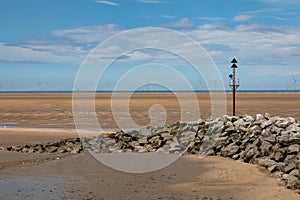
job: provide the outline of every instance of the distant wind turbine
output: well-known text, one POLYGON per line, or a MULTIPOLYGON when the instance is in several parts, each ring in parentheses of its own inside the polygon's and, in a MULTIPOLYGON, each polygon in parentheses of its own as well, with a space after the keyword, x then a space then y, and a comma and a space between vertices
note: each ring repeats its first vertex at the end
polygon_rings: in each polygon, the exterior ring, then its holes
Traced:
POLYGON ((147 84, 147 89, 149 93, 152 89, 151 85, 152 87, 152 82, 150 80, 147 84))
POLYGON ((42 92, 42 83, 38 81, 37 80, 37 84, 40 92, 41 90, 42 92))
POLYGON ((216 91, 217 85, 217 80, 211 80, 211 81, 213 85, 213 90, 216 91))
POLYGON ((201 91, 203 86, 203 82, 200 80, 198 80, 199 84, 199 91, 201 91))
POLYGON ((292 76, 294 88, 295 91, 297 91, 297 82, 298 80, 294 78, 296 77, 292 76))

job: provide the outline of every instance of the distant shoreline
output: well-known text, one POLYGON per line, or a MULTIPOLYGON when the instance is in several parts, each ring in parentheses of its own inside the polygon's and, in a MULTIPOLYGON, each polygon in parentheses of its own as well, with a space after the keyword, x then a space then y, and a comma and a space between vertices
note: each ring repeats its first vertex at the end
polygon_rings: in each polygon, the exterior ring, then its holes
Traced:
MULTIPOLYGON (((300 93, 300 90, 294 91, 296 90, 240 90, 236 92, 239 93, 300 93)), ((183 93, 189 93, 193 92, 198 93, 208 93, 223 92, 225 91, 206 91, 208 90, 202 91, 197 90, 193 91, 189 91, 176 90, 172 91, 134 91, 134 93, 172 93, 176 92, 183 93)), ((0 94, 10 93, 73 93, 73 91, 0 91, 0 94)), ((114 91, 109 90, 105 91, 96 91, 96 93, 130 93, 133 91, 114 91)), ((82 93, 88 93, 93 92, 95 91, 79 91, 82 93)), ((228 93, 233 92, 230 90, 226 90, 225 92, 228 93)))

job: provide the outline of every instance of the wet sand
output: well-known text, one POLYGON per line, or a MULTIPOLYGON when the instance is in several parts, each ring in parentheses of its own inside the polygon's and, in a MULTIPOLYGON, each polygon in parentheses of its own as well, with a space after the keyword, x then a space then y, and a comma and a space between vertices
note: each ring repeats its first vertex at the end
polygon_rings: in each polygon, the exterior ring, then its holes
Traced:
POLYGON ((254 165, 242 163, 232 160, 219 157, 207 157, 200 159, 196 156, 184 156, 171 165, 161 170, 144 174, 132 174, 116 171, 100 163, 90 156, 88 152, 84 152, 78 155, 45 155, 23 154, 11 152, 0 152, 0 166, 3 166, 0 170, 0 199, 67 199, 105 199, 109 200, 130 199, 144 200, 153 199, 171 199, 175 200, 206 199, 222 200, 233 199, 256 199, 260 200, 269 199, 279 200, 294 199, 299 199, 299 194, 285 188, 282 182, 273 177, 263 169, 254 165))
MULTIPOLYGON (((263 169, 256 166, 218 157, 206 157, 202 160, 196 156, 185 155, 168 167, 158 171, 144 174, 130 174, 116 171, 101 164, 85 151, 80 155, 26 154, 0 151, 0 199, 117 199, 229 199, 300 199, 299 194, 285 188, 282 182, 273 177, 263 169)), ((52 94, 0 94, 0 128, 0 146, 33 142, 44 142, 77 136, 72 119, 72 103, 70 94, 58 93, 52 94)), ((273 115, 292 116, 299 120, 300 106, 300 93, 265 93, 261 94, 253 93, 242 93, 237 96, 238 114, 252 114, 268 112, 273 115)), ((168 123, 178 121, 178 102, 174 101, 174 96, 167 94, 160 94, 159 98, 150 94, 140 94, 134 96, 130 103, 133 118, 142 125, 147 123, 146 111, 152 103, 160 103, 166 106, 168 111, 168 123)), ((106 128, 116 128, 110 112, 110 94, 97 94, 96 108, 105 123, 106 128)), ((209 97, 205 94, 199 94, 204 117, 210 115, 209 104, 209 97)), ((118 101, 122 106, 122 98, 118 101)), ((230 110, 230 101, 227 106, 230 110)))
MULTIPOLYGON (((0 96, 0 127, 18 127, 41 128, 74 129, 72 110, 72 93, 2 93, 0 96)), ((258 113, 268 113, 272 115, 277 115, 285 117, 294 117, 300 121, 300 93, 237 93, 236 114, 239 115, 246 114, 255 115, 258 113)), ((137 93, 132 96, 129 103, 129 108, 132 119, 135 123, 141 126, 147 125, 150 121, 149 110, 152 105, 159 104, 163 106, 167 112, 167 124, 173 123, 181 120, 181 114, 180 105, 174 94, 168 93, 137 93)), ((95 108, 97 117, 102 128, 108 129, 117 127, 111 111, 112 102, 110 93, 97 93, 95 108)), ((211 116, 211 99, 208 93, 198 93, 197 95, 200 111, 200 117, 204 119, 211 116)), ((124 109, 124 105, 126 105, 126 98, 121 97, 114 100, 116 109, 121 113, 124 109)), ((231 99, 232 95, 228 92, 227 97, 227 114, 232 114, 232 104, 231 99)), ((190 99, 185 99, 188 103, 190 99)))

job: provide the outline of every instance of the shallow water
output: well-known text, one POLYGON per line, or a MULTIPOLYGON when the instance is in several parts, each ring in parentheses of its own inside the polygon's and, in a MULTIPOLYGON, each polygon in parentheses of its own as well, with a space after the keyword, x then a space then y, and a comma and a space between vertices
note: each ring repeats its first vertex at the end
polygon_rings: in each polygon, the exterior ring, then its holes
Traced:
POLYGON ((4 179, 0 179, 0 200, 22 200, 43 199, 52 200, 61 199, 65 197, 64 191, 62 190, 64 182, 64 179, 60 178, 46 177, 36 177, 27 176, 23 177, 4 179))

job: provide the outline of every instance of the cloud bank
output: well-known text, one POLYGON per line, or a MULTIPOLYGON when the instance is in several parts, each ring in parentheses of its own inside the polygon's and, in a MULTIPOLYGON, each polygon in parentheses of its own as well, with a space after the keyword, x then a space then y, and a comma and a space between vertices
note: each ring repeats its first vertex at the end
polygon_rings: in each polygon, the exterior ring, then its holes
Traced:
MULTIPOLYGON (((244 65, 261 66, 267 65, 282 66, 297 66, 300 62, 300 27, 274 25, 252 24, 243 24, 233 27, 229 27, 223 24, 207 23, 208 24, 197 25, 191 20, 187 18, 182 19, 162 26, 176 30, 191 37, 206 49, 216 63, 222 65, 226 64, 234 56, 238 58, 244 65)), ((49 38, 44 40, 28 39, 16 44, 0 43, 0 61, 5 62, 35 62, 58 63, 73 63, 80 64, 92 49, 102 41, 119 32, 122 31, 116 24, 106 24, 108 25, 77 27, 79 28, 59 30, 49 33, 49 38)), ((169 57, 168 55, 147 51, 136 51, 122 57, 122 62, 131 62, 146 59, 159 62, 163 60, 167 62, 169 57)), ((116 56, 115 53, 118 49, 118 46, 111 46, 99 57, 103 59, 109 59, 116 56)), ((143 43, 157 42, 157 38, 153 39, 139 37, 143 43)), ((158 38, 163 40, 165 38, 158 38)), ((188 53, 193 54, 193 52, 188 53)))

